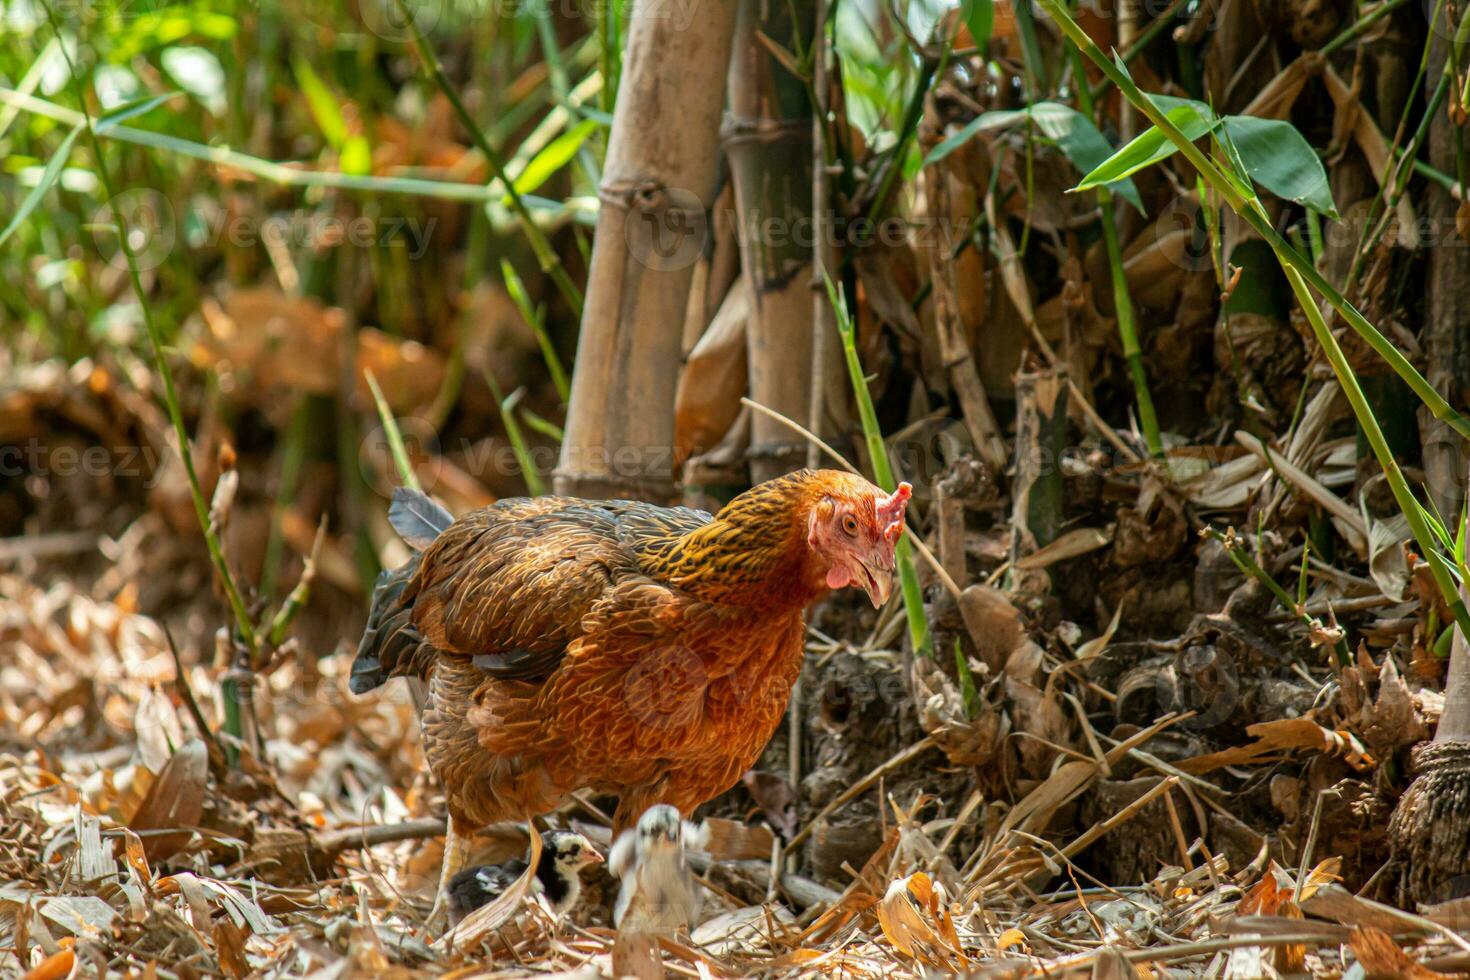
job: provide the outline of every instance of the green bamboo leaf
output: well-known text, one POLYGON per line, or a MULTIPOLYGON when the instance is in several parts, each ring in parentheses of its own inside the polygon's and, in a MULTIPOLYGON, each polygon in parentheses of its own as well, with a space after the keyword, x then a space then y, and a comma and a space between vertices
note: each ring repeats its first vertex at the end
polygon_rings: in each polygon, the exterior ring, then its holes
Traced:
POLYGON ((1424 509, 1424 514, 1427 525, 1444 548, 1448 551, 1454 551, 1455 541, 1444 521, 1432 494, 1429 493, 1428 487, 1421 484, 1421 488, 1424 492, 1427 505, 1424 509))
POLYGON ((1462 509, 1459 522, 1457 526, 1453 552, 1457 564, 1464 574, 1466 563, 1466 537, 1467 527, 1470 527, 1470 496, 1462 502, 1462 509))
POLYGON ((927 167, 941 161, 965 144, 981 131, 988 131, 1005 128, 1026 117, 1026 110, 997 110, 982 113, 959 130, 936 145, 923 160, 923 166, 927 167))
POLYGON ((37 183, 21 202, 11 220, 0 234, 0 245, 4 244, 37 207, 47 192, 60 176, 82 127, 78 126, 71 130, 48 162, 37 183))
POLYGON ((363 135, 354 135, 345 140, 340 151, 339 164, 343 173, 351 175, 368 175, 372 168, 372 152, 367 140, 363 135))
POLYGON ((371 369, 364 369, 364 375, 370 389, 375 405, 395 466, 404 485, 414 490, 423 491, 408 455, 400 429, 389 405, 371 369))
POLYGON ((972 36, 975 46, 982 51, 986 50, 993 32, 994 12, 993 0, 963 0, 961 7, 963 16, 972 36))
POLYGON ((145 114, 164 102, 183 93, 172 91, 127 102, 98 117, 94 127, 97 136, 106 135, 108 131, 128 120, 145 114))
POLYGON ((328 144, 335 149, 340 149, 347 137, 346 122, 337 99, 308 62, 301 58, 293 59, 293 70, 315 120, 328 144))
MULTIPOLYGON (((1150 127, 1088 173, 1073 190, 1082 191, 1113 183, 1172 156, 1179 149, 1156 127, 1150 127)), ((1203 137, 1219 124, 1219 120, 1208 106, 1200 102, 1160 95, 1148 94, 1147 98, 1191 141, 1203 137)))
POLYGON ((599 126, 594 120, 583 120, 543 148, 536 156, 529 161, 524 169, 514 180, 515 189, 522 194, 528 194, 536 190, 555 173, 573 159, 586 141, 599 126))
POLYGON ((556 442, 560 443, 564 441, 564 429, 547 419, 541 416, 524 406, 520 406, 519 411, 527 426, 535 431, 544 435, 556 442))
MULTIPOLYGON (((1113 149, 1107 140, 1088 117, 1066 105, 1055 102, 1042 102, 1030 108, 1029 115, 1040 131, 1058 146, 1080 173, 1088 173, 1094 170, 1111 156, 1113 149)), ((1131 179, 1125 178, 1108 185, 1112 191, 1122 197, 1142 214, 1143 208, 1137 189, 1131 179)))
MULTIPOLYGON (((1106 138, 1086 115, 1062 103, 1042 101, 1026 109, 983 113, 953 135, 934 147, 924 161, 924 167, 942 160, 980 132, 1010 127, 1029 119, 1043 136, 1058 147, 1079 172, 1089 174, 1110 158, 1114 151, 1106 138)), ((1111 184, 1109 188, 1142 212, 1143 208, 1136 186, 1126 177, 1111 184)))
POLYGON ((527 324, 535 334, 549 373, 563 403, 569 402, 570 391, 568 378, 545 324, 544 312, 533 306, 523 281, 509 260, 502 258, 501 263, 502 277, 508 293, 527 324))
POLYGON ((1338 216, 1321 159, 1302 135, 1290 122, 1247 116, 1228 116, 1224 118, 1223 133, 1234 147, 1237 157, 1251 178, 1280 198, 1293 201, 1333 218, 1338 216))

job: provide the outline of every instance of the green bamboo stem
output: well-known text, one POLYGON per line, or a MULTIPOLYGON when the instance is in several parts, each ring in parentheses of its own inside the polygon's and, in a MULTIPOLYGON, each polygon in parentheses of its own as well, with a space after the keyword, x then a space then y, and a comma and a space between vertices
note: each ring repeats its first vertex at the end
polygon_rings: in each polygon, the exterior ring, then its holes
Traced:
POLYGON ((1328 327, 1316 302, 1299 273, 1283 260, 1282 265, 1299 303, 1328 359, 1370 445, 1382 468, 1399 507, 1406 517, 1416 541, 1427 562, 1445 601, 1465 636, 1470 637, 1470 617, 1448 565, 1439 551, 1420 504, 1413 495, 1351 366, 1340 346, 1328 327))
MULTIPOLYGON (((1169 26, 1175 16, 1189 0, 1173 0, 1169 7, 1151 21, 1148 27, 1141 31, 1121 56, 1124 65, 1131 64, 1161 32, 1169 26)), ((1090 87, 1086 86, 1085 75, 1079 74, 1077 80, 1079 95, 1085 90, 1093 100, 1101 97, 1112 84, 1111 78, 1105 77, 1090 87)))
MULTIPOLYGON (((242 171, 282 186, 311 187, 383 193, 401 193, 447 200, 487 203, 497 203, 504 199, 504 193, 484 185, 401 177, 362 176, 310 169, 263 159, 223 147, 211 146, 164 134, 117 124, 95 134, 99 137, 165 151, 213 165, 242 171)), ((84 113, 12 89, 0 88, 0 103, 67 125, 84 125, 84 113)))
POLYGON ((406 447, 400 430, 373 372, 369 369, 365 369, 364 374, 374 400, 377 412, 397 470, 404 485, 415 491, 422 492, 422 487, 406 451, 406 447))
MULTIPOLYGON (((1127 283, 1123 258, 1117 233, 1112 191, 1105 187, 1098 187, 1098 196, 1105 249, 1108 256, 1118 331, 1136 398, 1139 421, 1150 454, 1157 459, 1164 456, 1162 440, 1137 333, 1135 313, 1127 283)), ((1074 47, 1070 51, 1081 111, 1091 120, 1094 115, 1094 100, 1086 82, 1081 52, 1074 47)))
MULTIPOLYGON (((1321 625, 1319 621, 1305 612, 1301 601, 1293 599, 1278 582, 1259 565, 1246 549, 1238 544, 1233 528, 1228 535, 1211 526, 1204 532, 1221 544, 1232 561, 1243 574, 1255 579, 1272 593, 1288 614, 1295 618, 1310 631, 1316 629, 1321 625)), ((1339 638, 1333 647, 1335 662, 1339 665, 1349 662, 1350 654, 1344 638, 1339 638)))
MULTIPOLYGON (((1389 227, 1393 214, 1406 189, 1411 175, 1417 170, 1417 166, 1405 166, 1406 162, 1415 158, 1427 137, 1431 121, 1448 94, 1452 76, 1447 69, 1427 102, 1424 116, 1406 148, 1398 151, 1396 143, 1390 147, 1390 158, 1396 168, 1392 173, 1392 183, 1386 192, 1375 196, 1370 206, 1368 220, 1353 259, 1346 282, 1357 282, 1367 258, 1389 227)), ((1470 25, 1470 18, 1466 18, 1463 24, 1470 25)))
MULTIPOLYGON (((886 492, 891 493, 896 489, 896 481, 856 347, 855 330, 844 298, 829 276, 824 282, 835 314, 835 318, 876 481, 886 492)), ((911 642, 915 652, 922 657, 932 657, 932 643, 923 609, 923 598, 908 536, 902 536, 898 541, 895 557, 911 642)))
POLYGON ((614 107, 619 77, 618 53, 619 35, 617 0, 602 0, 594 3, 597 14, 596 24, 597 40, 598 68, 602 81, 599 97, 599 104, 604 113, 611 114, 614 107))
POLYGON ((1319 50, 1319 54, 1324 57, 1329 56, 1351 41, 1365 32, 1378 21, 1394 10, 1406 4, 1410 0, 1384 0, 1367 14, 1342 31, 1319 50))
POLYGON ((1128 75, 1112 63, 1071 17, 1061 0, 1038 0, 1065 35, 1105 73, 1136 108, 1167 137, 1241 218, 1274 249, 1284 266, 1288 266, 1327 300, 1360 337, 1379 354, 1416 394, 1436 418, 1446 423, 1463 437, 1470 439, 1470 420, 1455 410, 1409 362, 1400 351, 1321 275, 1315 266, 1278 233, 1267 218, 1250 205, 1235 180, 1225 175, 1213 161, 1181 132, 1141 91, 1128 75))
POLYGON ((524 199, 506 172, 500 156, 490 145, 483 132, 465 108, 458 94, 450 84, 417 23, 413 18, 404 0, 394 0, 413 38, 414 46, 431 78, 444 94, 489 166, 492 174, 501 185, 513 209, 520 218, 522 229, 542 270, 552 279, 579 320, 583 311, 583 297, 564 268, 546 236, 536 223, 524 199))
POLYGON ((1161 433, 1152 399, 1137 333, 1134 310, 1127 284, 1121 251, 1114 219, 1112 193, 1107 188, 1098 188, 1104 241, 1109 261, 1117 324, 1124 355, 1135 392, 1140 425, 1150 454, 1157 459, 1164 455, 1161 433))
POLYGON ((1464 437, 1470 437, 1470 421, 1459 414, 1373 325, 1366 320, 1316 269, 1272 227, 1257 199, 1244 195, 1237 181, 1226 175, 1141 92, 1126 73, 1110 62, 1074 21, 1059 0, 1039 0, 1063 32, 1118 85, 1120 90, 1185 156, 1213 189, 1272 247, 1324 351, 1375 454, 1446 602, 1462 631, 1470 637, 1470 618, 1445 560, 1438 550, 1418 501, 1414 498, 1349 364, 1307 286, 1320 292, 1340 315, 1388 362, 1431 410, 1464 437))
POLYGON ((501 418, 514 454, 521 468, 524 481, 531 496, 545 495, 545 486, 525 439, 514 411, 516 392, 509 397, 505 396, 492 371, 488 368, 483 371, 483 377, 497 403, 501 418))
MULTIPOLYGON (((240 637, 252 662, 259 647, 254 625, 226 561, 217 535, 213 529, 209 515, 209 503, 204 497, 193 459, 190 441, 177 393, 165 355, 165 341, 142 283, 136 256, 112 183, 101 145, 91 115, 86 109, 86 96, 71 56, 62 42, 61 47, 81 109, 79 115, 95 154, 98 179, 107 198, 128 270, 130 286, 138 303, 149 341, 155 369, 161 380, 165 404, 177 440, 181 460, 184 466, 197 519, 210 557, 230 605, 240 637)), ((48 4, 46 10, 58 39, 62 33, 48 4)))

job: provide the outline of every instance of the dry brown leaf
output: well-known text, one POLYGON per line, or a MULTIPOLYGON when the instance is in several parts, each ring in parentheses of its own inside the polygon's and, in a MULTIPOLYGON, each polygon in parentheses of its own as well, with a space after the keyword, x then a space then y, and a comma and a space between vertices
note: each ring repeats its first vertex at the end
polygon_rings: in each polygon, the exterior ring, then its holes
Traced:
POLYGON ((995 671, 1003 667, 1010 655, 1026 637, 1024 620, 1021 613, 1007 595, 1000 590, 983 584, 973 584, 964 589, 958 601, 960 611, 980 658, 995 671))
POLYGON ((193 739, 180 748, 168 761, 128 826, 142 838, 145 855, 150 862, 156 863, 174 854, 188 843, 192 836, 192 828, 198 826, 202 817, 208 770, 208 748, 202 740, 193 739), (177 832, 154 834, 146 831, 167 830, 177 832))
POLYGON ((237 393, 259 398, 268 387, 325 394, 338 388, 339 339, 346 322, 345 313, 309 297, 294 297, 272 288, 233 289, 220 304, 207 298, 201 305, 204 331, 190 357, 203 370, 228 372, 234 378, 237 393))
POLYGON ((1104 547, 1113 540, 1113 527, 1100 528, 1077 528, 1069 531, 1032 553, 1021 557, 1015 563, 1015 567, 1022 570, 1034 570, 1045 569, 1056 563, 1078 557, 1104 547))
POLYGON ((1352 950, 1367 977, 1371 980, 1431 980, 1445 975, 1425 967, 1403 950, 1386 931, 1369 926, 1360 926, 1355 928, 1349 942, 1352 950))
POLYGON ((715 861, 728 861, 758 859, 770 859, 774 838, 770 830, 763 826, 754 826, 740 821, 711 817, 701 821, 701 832, 705 838, 699 849, 715 861))
POLYGON ((951 969, 969 963, 963 953, 953 921, 949 914, 944 887, 925 873, 919 872, 906 878, 895 880, 877 907, 877 915, 884 935, 893 946, 904 954, 932 966, 951 969))
POLYGON ((378 383, 389 406, 397 413, 406 413, 420 409, 432 402, 442 385, 446 368, 443 356, 437 351, 417 342, 395 337, 373 328, 363 328, 356 333, 357 349, 355 371, 358 398, 366 405, 372 405, 372 395, 365 373, 370 370, 378 383))
POLYGON ((1355 769, 1362 771, 1373 767, 1377 763, 1355 736, 1348 732, 1328 730, 1309 718, 1300 717, 1253 724, 1247 727, 1247 733, 1255 738, 1255 742, 1178 762, 1179 768, 1193 775, 1199 775, 1226 766, 1249 765, 1275 753, 1293 749, 1309 749, 1340 757, 1355 769))
POLYGON ((1030 947, 1022 930, 1015 927, 1009 927, 998 936, 996 942, 996 950, 1001 953, 1015 948, 1024 953, 1030 953, 1030 947))
POLYGON ((534 874, 543 846, 542 837, 533 824, 528 824, 530 840, 526 871, 497 898, 469 914, 435 944, 437 948, 444 950, 457 949, 472 950, 508 922, 520 911, 531 891, 534 874))

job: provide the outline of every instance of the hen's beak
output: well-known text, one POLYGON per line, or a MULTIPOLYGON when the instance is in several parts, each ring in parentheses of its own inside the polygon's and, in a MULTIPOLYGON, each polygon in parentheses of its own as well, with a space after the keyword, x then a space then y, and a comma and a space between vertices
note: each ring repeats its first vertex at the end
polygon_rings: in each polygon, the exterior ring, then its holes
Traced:
POLYGON ((893 572, 889 570, 876 569, 866 563, 857 562, 863 574, 862 586, 874 607, 881 608, 891 596, 893 584, 893 572))
POLYGON ((586 848, 584 852, 583 866, 593 866, 604 863, 605 859, 596 849, 586 848))

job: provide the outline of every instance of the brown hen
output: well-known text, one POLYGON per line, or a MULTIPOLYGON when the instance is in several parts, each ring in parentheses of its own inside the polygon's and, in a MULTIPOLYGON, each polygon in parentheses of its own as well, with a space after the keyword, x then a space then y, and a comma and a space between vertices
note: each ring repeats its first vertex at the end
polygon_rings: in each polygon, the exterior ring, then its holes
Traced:
POLYGON ((429 764, 446 789, 450 819, 436 920, 447 883, 465 862, 470 833, 492 821, 525 819, 553 810, 578 788, 619 794, 614 833, 621 833, 650 805, 667 802, 684 813, 731 787, 757 759, 783 714, 803 660, 803 609, 831 589, 853 585, 879 606, 891 595, 895 548, 911 488, 904 484, 891 496, 860 477, 834 471, 803 471, 760 484, 733 500, 717 514, 631 502, 552 497, 507 499, 454 520, 424 495, 400 489, 391 515, 397 529, 420 553, 379 580, 350 680, 353 693, 364 694, 394 676, 416 675, 428 684, 423 729, 429 764))

